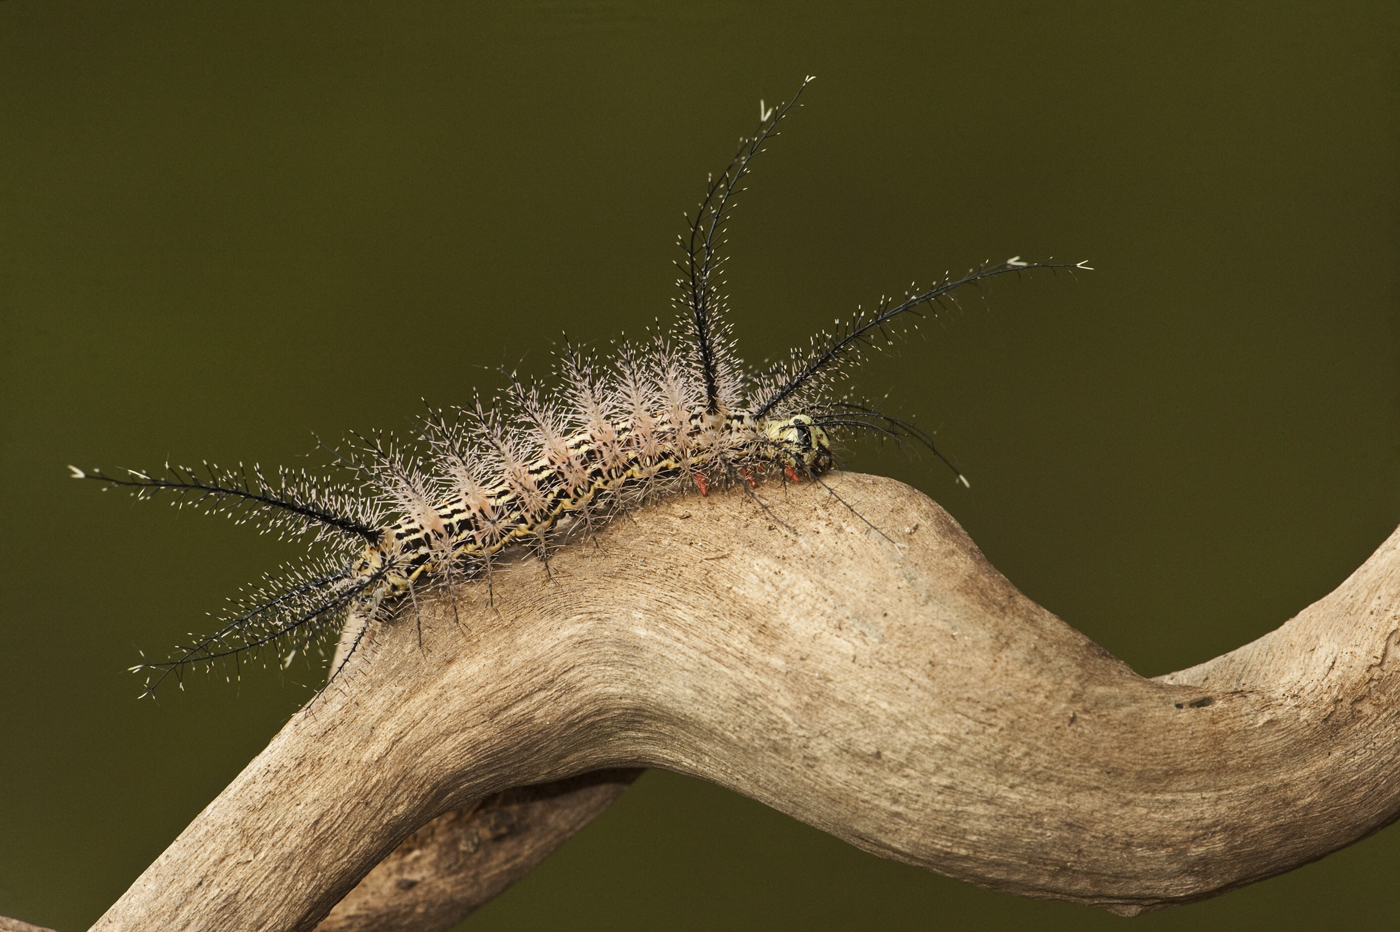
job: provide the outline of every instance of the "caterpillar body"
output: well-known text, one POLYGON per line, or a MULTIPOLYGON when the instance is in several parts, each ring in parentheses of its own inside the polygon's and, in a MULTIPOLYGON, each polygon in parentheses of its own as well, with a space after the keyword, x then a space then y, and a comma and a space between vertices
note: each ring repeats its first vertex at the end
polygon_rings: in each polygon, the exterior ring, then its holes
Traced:
POLYGON ((213 634, 200 638, 171 660, 132 667, 147 674, 146 695, 171 673, 183 682, 183 671, 275 645, 288 659, 340 629, 352 612, 361 622, 332 677, 346 664, 370 624, 386 619, 417 590, 485 576, 489 587, 493 559, 512 549, 531 548, 544 559, 571 534, 587 535, 621 511, 694 487, 704 494, 711 483, 737 484, 750 492, 762 479, 817 480, 835 464, 833 437, 858 429, 916 439, 943 459, 926 433, 835 390, 864 352, 890 341, 897 321, 950 298, 955 289, 999 275, 1030 270, 1088 268, 1087 264, 1029 263, 1013 257, 859 312, 834 333, 820 335, 762 374, 744 369, 725 320, 721 248, 734 199, 753 161, 798 102, 809 76, 789 103, 760 109, 760 123, 708 190, 683 237, 677 324, 642 347, 619 343, 609 365, 566 345, 557 364, 560 389, 552 392, 516 379, 497 404, 433 412, 424 420, 418 447, 404 448, 379 435, 359 439, 348 453, 331 450, 333 463, 349 476, 336 483, 301 471, 167 467, 163 476, 128 470, 124 478, 70 466, 73 476, 129 489, 142 498, 160 494, 292 534, 311 533, 325 551, 319 559, 256 592, 213 634))

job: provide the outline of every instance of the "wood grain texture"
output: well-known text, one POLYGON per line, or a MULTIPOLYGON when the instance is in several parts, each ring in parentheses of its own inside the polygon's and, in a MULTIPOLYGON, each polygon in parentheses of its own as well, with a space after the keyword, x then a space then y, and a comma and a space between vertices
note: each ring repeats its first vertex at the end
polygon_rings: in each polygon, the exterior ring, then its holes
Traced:
POLYGON ((293 719, 98 922, 96 929, 311 929, 404 839, 433 819, 510 790, 612 768, 662 767, 717 782, 878 854, 1003 891, 1087 903, 1127 914, 1206 897, 1295 867, 1376 831, 1400 814, 1400 531, 1337 590, 1270 635, 1209 663, 1150 681, 1017 592, 937 504, 895 481, 842 473, 831 478, 843 498, 883 535, 817 487, 765 488, 769 516, 741 493, 677 499, 613 524, 595 547, 570 547, 551 559, 551 578, 529 560, 496 573, 494 608, 472 587, 419 603, 422 639, 411 615, 378 627, 330 690, 293 719))

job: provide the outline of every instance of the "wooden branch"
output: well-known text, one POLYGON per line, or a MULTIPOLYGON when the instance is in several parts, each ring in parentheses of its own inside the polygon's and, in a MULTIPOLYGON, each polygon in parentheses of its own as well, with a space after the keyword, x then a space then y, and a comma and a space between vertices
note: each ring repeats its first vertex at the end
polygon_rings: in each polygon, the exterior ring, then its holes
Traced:
POLYGON ((882 535, 818 487, 763 488, 771 517, 741 493, 678 499, 614 523, 595 547, 572 546, 551 559, 551 578, 532 560, 496 572, 494 608, 471 586, 419 605, 421 632, 412 615, 376 628, 332 689, 292 720, 99 921, 97 929, 310 929, 404 838, 435 817, 518 786, 556 781, 606 768, 663 767, 730 787, 868 850, 1002 891, 1092 904, 1126 914, 1207 897, 1298 866, 1374 832, 1400 815, 1400 531, 1337 590, 1264 639, 1211 662, 1155 681, 1144 678, 1016 591, 939 506, 895 481, 846 474, 829 481, 882 535))
POLYGON ((380 932, 385 929, 432 932, 449 929, 533 869, 559 846, 610 805, 643 772, 640 768, 598 771, 547 784, 509 790, 438 817, 412 834, 378 865, 316 927, 317 932, 380 932))

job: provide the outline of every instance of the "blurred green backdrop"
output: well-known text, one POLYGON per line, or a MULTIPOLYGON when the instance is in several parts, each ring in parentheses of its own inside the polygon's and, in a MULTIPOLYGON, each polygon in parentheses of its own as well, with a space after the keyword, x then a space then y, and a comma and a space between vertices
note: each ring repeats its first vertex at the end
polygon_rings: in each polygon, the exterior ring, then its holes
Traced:
MULTIPOLYGON (((309 672, 262 671, 137 703, 137 651, 162 654, 240 588, 297 551, 241 528, 70 482, 64 464, 156 468, 166 459, 297 463, 318 435, 410 426, 422 403, 467 403, 501 365, 544 373, 560 332, 594 345, 668 315, 680 221, 766 101, 788 97, 808 72, 819 78, 758 168, 731 230, 733 320, 746 357, 758 362, 880 294, 1006 255, 1091 261, 1097 272, 997 282, 860 374, 867 390, 937 434, 974 483, 966 492, 932 458, 858 446, 851 465, 909 480, 946 504, 1015 584, 1149 676, 1198 662, 1260 635, 1338 584, 1400 520, 1396 7, 1392 2, 1141 4, 687 2, 684 6, 622 2, 265 4, 0 1, 0 290, 3 414, 0 550, 6 570, 0 698, 0 913, 73 931, 91 923, 308 697, 309 672)), ((869 856, 741 797, 655 771, 541 869, 468 922, 470 929, 887 929, 1113 928, 1125 921, 1089 909, 1012 899, 869 856)), ((1134 920, 1141 929, 1400 927, 1400 831, 1393 828, 1323 861, 1223 898, 1134 920)))

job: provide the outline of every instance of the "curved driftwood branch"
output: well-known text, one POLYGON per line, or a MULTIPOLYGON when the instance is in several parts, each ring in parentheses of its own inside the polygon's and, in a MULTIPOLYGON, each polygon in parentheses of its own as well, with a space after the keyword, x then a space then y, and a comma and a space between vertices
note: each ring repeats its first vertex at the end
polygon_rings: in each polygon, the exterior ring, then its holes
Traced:
POLYGON ((615 524, 594 547, 573 547, 552 558, 550 579, 531 561, 495 573, 495 608, 474 588, 419 604, 422 639, 411 617, 377 628, 332 689, 292 720, 99 921, 96 929, 310 929, 401 841, 434 818, 522 785, 549 783, 609 768, 661 767, 719 782, 873 852, 999 890, 1091 904, 1125 914, 1195 900, 1288 870, 1376 831, 1400 815, 1400 531, 1337 590, 1272 634, 1217 660, 1155 681, 1145 679, 1014 589, 939 506, 896 481, 841 474, 831 479, 843 499, 885 535, 818 488, 764 489, 771 517, 742 494, 673 500, 615 524))

